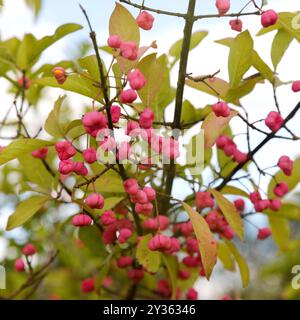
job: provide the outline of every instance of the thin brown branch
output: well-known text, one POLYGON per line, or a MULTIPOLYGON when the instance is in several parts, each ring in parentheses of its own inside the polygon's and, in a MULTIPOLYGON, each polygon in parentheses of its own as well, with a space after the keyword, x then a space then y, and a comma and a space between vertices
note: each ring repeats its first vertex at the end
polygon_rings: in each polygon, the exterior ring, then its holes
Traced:
POLYGON ((136 3, 134 3, 129 0, 118 0, 122 3, 124 3, 131 6, 141 10, 145 10, 159 14, 171 16, 177 16, 175 17, 185 18, 186 16, 186 14, 184 14, 176 12, 167 11, 153 8, 142 5, 140 5, 136 3))

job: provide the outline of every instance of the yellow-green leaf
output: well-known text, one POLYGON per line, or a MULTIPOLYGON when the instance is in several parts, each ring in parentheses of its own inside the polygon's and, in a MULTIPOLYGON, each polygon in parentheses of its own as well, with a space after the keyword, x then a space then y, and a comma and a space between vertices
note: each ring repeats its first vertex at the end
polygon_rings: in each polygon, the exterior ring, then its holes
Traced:
POLYGON ((147 234, 149 235, 143 236, 143 237, 139 242, 137 246, 136 256, 137 260, 145 269, 151 273, 156 273, 158 270, 160 266, 161 260, 161 256, 160 252, 155 251, 151 251, 148 247, 148 243, 152 238, 152 234, 147 234))
POLYGON ((138 69, 142 72, 146 79, 146 85, 142 89, 138 91, 138 94, 143 103, 144 107, 152 107, 152 103, 156 97, 156 96, 160 90, 161 86, 165 79, 164 78, 165 73, 163 65, 159 59, 158 60, 155 53, 147 56, 142 59, 138 64, 138 69))
POLYGON ((248 193, 243 190, 233 186, 228 185, 226 186, 222 189, 223 194, 236 195, 238 195, 243 196, 248 198, 248 193))
POLYGON ((64 100, 65 100, 66 96, 60 96, 56 101, 53 109, 49 114, 44 126, 44 128, 50 135, 54 137, 59 138, 64 136, 65 129, 61 123, 60 118, 60 110, 64 100))
POLYGON ((258 74, 246 79, 241 82, 237 87, 231 88, 228 91, 224 100, 230 103, 233 103, 239 99, 246 96, 247 95, 253 91, 255 87, 258 83, 264 83, 263 77, 258 74))
POLYGON ((18 46, 16 61, 17 59, 17 64, 19 68, 25 70, 36 63, 43 51, 62 38, 69 34, 79 30, 83 27, 79 25, 73 23, 69 23, 60 26, 56 29, 54 35, 46 36, 38 40, 31 34, 26 34, 19 47, 18 46))
POLYGON ((102 96, 100 89, 95 87, 93 84, 93 82, 78 75, 73 74, 73 75, 68 76, 68 77, 65 83, 61 85, 57 83, 56 79, 53 77, 47 77, 36 79, 32 82, 44 86, 48 86, 58 88, 60 88, 64 90, 74 92, 88 97, 94 99, 101 102, 102 96))
POLYGON ((30 154, 24 154, 18 158, 19 162, 20 162, 23 173, 26 179, 26 181, 28 181, 32 182, 45 189, 46 190, 51 190, 52 187, 53 189, 54 180, 53 176, 49 173, 45 167, 40 159, 33 158, 30 154))
POLYGON ((214 189, 210 189, 209 192, 212 194, 225 217, 228 223, 236 234, 241 238, 239 239, 243 239, 244 235, 244 231, 243 222, 239 213, 233 204, 218 191, 214 189))
POLYGON ((269 66, 265 63, 255 50, 253 50, 252 55, 252 64, 255 69, 260 72, 261 75, 271 83, 275 82, 274 81, 274 75, 272 71, 269 66))
POLYGON ((235 269, 235 266, 234 259, 233 259, 231 251, 225 243, 221 241, 218 241, 217 246, 217 251, 218 257, 222 263, 225 269, 232 271, 236 270, 235 269))
POLYGON ((203 217, 187 204, 182 202, 183 207, 187 212, 189 216, 191 222, 193 226, 194 232, 198 242, 202 263, 204 268, 207 279, 209 279, 217 260, 217 245, 208 225, 203 217))
MULTIPOLYGON (((96 190, 101 193, 124 193, 123 183, 122 180, 118 174, 113 171, 109 171, 98 179, 96 180, 95 185, 96 190)), ((91 185, 91 189, 92 191, 92 187, 91 185)))
POLYGON ((252 59, 253 45, 253 40, 248 30, 241 33, 234 39, 230 48, 229 60, 228 64, 229 72, 230 86, 233 87, 237 86, 240 82, 242 78, 251 66, 252 59))
POLYGON ((239 252, 236 247, 231 241, 225 240, 225 242, 229 249, 233 255, 238 265, 241 277, 243 288, 247 287, 249 283, 250 279, 250 272, 246 261, 243 257, 239 252))
POLYGON ((269 216, 285 218, 289 220, 291 220, 300 221, 300 210, 299 205, 298 205, 291 203, 284 203, 281 208, 278 212, 276 212, 269 210, 262 212, 265 214, 269 216))
POLYGON ((85 228, 80 228, 78 234, 79 238, 90 251, 92 253, 98 256, 103 257, 107 254, 106 253, 105 247, 102 240, 102 236, 98 229, 95 225, 85 228))
POLYGON ((16 210, 9 218, 7 223, 6 230, 11 230, 18 227, 22 225, 35 215, 50 198, 49 196, 34 196, 21 202, 19 204, 16 209, 16 210))
POLYGON ((109 27, 109 31, 110 35, 119 35, 123 41, 133 41, 139 46, 140 39, 140 35, 139 28, 134 17, 132 15, 125 7, 118 3, 116 3, 116 6, 110 18, 109 27))
POLYGON ((169 273, 169 277, 171 284, 172 290, 172 294, 171 298, 172 300, 176 299, 177 288, 177 284, 178 266, 178 261, 176 257, 174 256, 162 254, 162 260, 165 265, 167 269, 168 275, 169 273))
MULTIPOLYGON (((196 31, 198 32, 194 32, 191 37, 190 50, 191 50, 198 46, 202 41, 208 34, 208 32, 206 31, 196 31)), ((175 58, 175 60, 173 63, 177 61, 180 57, 182 47, 183 39, 181 39, 179 40, 173 44, 169 51, 169 54, 175 58)))
POLYGON ((99 82, 100 78, 99 68, 98 65, 97 60, 95 55, 91 55, 83 58, 79 59, 79 64, 81 67, 82 68, 88 72, 90 76, 95 80, 93 81, 99 82))
POLYGON ((280 29, 277 33, 273 40, 271 52, 272 63, 273 63, 275 70, 277 69, 278 65, 283 57, 284 54, 293 40, 293 36, 283 29, 280 29))
POLYGON ((289 224, 287 219, 279 217, 269 216, 269 222, 272 232, 272 236, 275 242, 278 246, 283 251, 287 248, 290 236, 290 229, 289 224))
POLYGON ((205 144, 205 149, 210 149, 215 143, 217 139, 224 130, 225 130, 232 118, 238 114, 238 112, 231 110, 230 116, 225 118, 223 117, 218 117, 212 112, 208 115, 204 121, 203 120, 202 129, 204 130, 205 144))
POLYGON ((22 154, 27 153, 27 154, 32 152, 33 151, 44 147, 53 145, 53 142, 37 139, 29 139, 25 138, 27 139, 22 139, 14 141, 4 148, 4 149, 0 154, 0 165, 2 165, 7 162, 17 158, 21 156, 22 154))

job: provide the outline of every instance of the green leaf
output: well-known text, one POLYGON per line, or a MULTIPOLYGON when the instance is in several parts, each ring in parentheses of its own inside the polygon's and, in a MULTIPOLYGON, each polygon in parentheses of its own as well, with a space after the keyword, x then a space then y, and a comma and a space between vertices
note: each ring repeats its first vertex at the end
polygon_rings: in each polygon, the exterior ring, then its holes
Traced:
POLYGON ((4 149, 0 154, 0 165, 1 165, 19 157, 26 153, 28 154, 29 153, 35 150, 42 148, 46 146, 50 146, 54 144, 53 142, 37 139, 29 139, 25 138, 27 139, 22 139, 14 141, 4 148, 4 149))
MULTIPOLYGON (((95 185, 96 190, 101 193, 124 193, 123 183, 121 178, 120 177, 117 173, 113 171, 109 171, 96 180, 95 185)), ((91 188, 92 190, 92 185, 91 188)))
POLYGON ((111 265, 111 261, 109 261, 104 264, 104 266, 103 264, 96 278, 96 285, 97 293, 98 291, 101 295, 101 289, 104 278, 108 275, 111 265))
POLYGON ((285 219, 291 220, 300 221, 300 209, 298 205, 291 203, 284 203, 281 208, 278 212, 276 212, 269 210, 262 212, 265 214, 269 216, 276 217, 287 218, 285 219))
POLYGON ((164 67, 160 61, 156 58, 156 52, 143 58, 138 64, 137 68, 142 72, 146 79, 146 85, 142 89, 138 91, 138 94, 143 103, 144 107, 152 107, 152 104, 157 95, 160 90, 161 86, 164 81, 164 67), (159 79, 159 81, 156 80, 159 79))
POLYGON ((37 41, 37 46, 35 49, 35 55, 39 55, 46 49, 67 35, 68 35, 82 29, 83 28, 81 25, 73 23, 68 23, 58 27, 55 31, 53 35, 49 36, 46 36, 37 41))
POLYGON ((235 38, 229 37, 228 38, 224 38, 219 40, 215 40, 216 43, 226 46, 230 48, 232 44, 233 43, 235 38))
POLYGON ((220 135, 227 127, 232 118, 238 114, 238 112, 236 111, 231 110, 231 112, 230 116, 225 118, 223 117, 218 117, 212 112, 207 116, 203 122, 201 127, 204 131, 205 141, 205 149, 210 149, 215 143, 217 139, 220 135))
POLYGON ((33 83, 36 83, 43 86, 48 86, 58 88, 60 88, 64 90, 74 92, 96 100, 101 102, 102 96, 100 89, 94 86, 92 81, 81 77, 80 75, 74 75, 76 74, 68 76, 68 77, 65 83, 61 85, 57 83, 56 79, 53 77, 46 77, 33 80, 33 83))
POLYGON ((287 219, 279 217, 269 216, 269 223, 272 231, 272 235, 275 242, 282 251, 286 250, 288 246, 290 235, 290 229, 289 224, 287 219))
POLYGON ((176 298, 177 288, 177 284, 178 264, 177 257, 173 256, 162 254, 162 260, 166 267, 168 272, 171 285, 172 289, 172 293, 171 300, 175 300, 176 298))
POLYGON ((94 225, 89 227, 83 228, 79 228, 78 238, 79 236, 79 238, 90 251, 92 253, 103 258, 106 254, 105 246, 102 240, 102 236, 101 233, 98 228, 94 225))
POLYGON ((36 214, 50 198, 49 196, 34 196, 19 203, 17 207, 15 212, 10 216, 7 223, 6 230, 11 230, 18 227, 22 225, 26 222, 36 214))
POLYGON ((239 213, 233 204, 218 191, 213 189, 211 189, 208 191, 212 194, 225 217, 228 223, 236 234, 242 239, 244 238, 244 231, 243 222, 239 213))
POLYGON ((300 41, 300 29, 298 26, 299 20, 296 16, 300 13, 298 12, 280 12, 279 15, 278 23, 280 27, 281 27, 291 34, 299 43, 300 41), (298 22, 296 27, 293 25, 295 25, 294 21, 295 17, 297 21, 298 22))
POLYGON ((257 74, 252 77, 250 77, 242 81, 237 87, 231 88, 228 91, 224 99, 226 101, 230 103, 233 103, 241 98, 246 96, 252 92, 257 84, 259 83, 263 83, 263 77, 258 74, 257 74))
MULTIPOLYGON (((197 31, 192 34, 190 46, 190 50, 191 50, 197 47, 208 34, 208 32, 206 31, 197 31)), ((172 64, 179 60, 181 52, 183 40, 182 38, 172 45, 172 46, 169 51, 169 54, 175 58, 175 60, 172 64)))
POLYGON ((97 82, 99 82, 100 76, 97 60, 95 55, 92 55, 79 59, 79 64, 83 69, 88 71, 89 75, 97 82))
MULTIPOLYGON (((252 54, 250 66, 252 66, 257 70, 258 70, 263 77, 264 78, 268 80, 272 83, 274 82, 274 75, 272 71, 269 67, 261 58, 255 50, 253 49, 251 54, 252 54)), ((232 48, 233 45, 235 40, 234 38, 227 38, 219 40, 214 42, 221 44, 230 48, 232 48)), ((240 87, 243 88, 245 83, 240 84, 242 85, 239 84, 234 88, 237 94, 236 97, 240 98, 244 96, 252 91, 256 83, 253 83, 253 87, 250 92, 246 90, 246 93, 240 92, 242 93, 239 93, 240 89, 240 87)), ((230 103, 230 99, 226 100, 225 98, 225 101, 229 101, 230 103)))
POLYGON ((17 56, 17 63, 20 69, 27 69, 36 63, 43 51, 62 38, 69 34, 82 29, 81 25, 70 23, 69 24, 65 24, 57 28, 54 34, 50 36, 46 36, 38 40, 31 34, 26 34, 18 49, 17 56))
POLYGON ((100 295, 101 293, 101 289, 104 278, 106 277, 109 272, 110 268, 111 268, 112 260, 118 250, 118 246, 114 246, 112 250, 109 254, 101 264, 99 270, 100 268, 100 270, 96 278, 95 284, 96 290, 100 295))
POLYGON ((190 101, 186 100, 185 100, 182 105, 182 109, 181 120, 182 123, 189 123, 194 121, 195 119, 196 113, 196 109, 192 103, 190 101))
POLYGON ((53 109, 49 114, 44 126, 44 129, 52 136, 58 138, 60 138, 64 136, 65 129, 60 122, 60 110, 63 103, 66 97, 67 96, 60 96, 56 101, 53 109))
POLYGON ((242 78, 251 66, 252 55, 253 49, 253 40, 249 32, 250 31, 244 31, 237 36, 234 40, 230 48, 229 60, 228 64, 229 72, 230 86, 233 87, 237 86, 240 82, 242 78))
POLYGON ((238 265, 241 277, 243 288, 247 287, 249 283, 250 279, 250 272, 246 261, 241 255, 233 243, 233 242, 226 240, 224 240, 229 249, 233 255, 238 265))
POLYGON ((31 34, 25 34, 23 39, 18 49, 17 55, 16 58, 16 63, 19 68, 20 69, 25 70, 27 69, 29 65, 29 61, 34 54, 35 49, 36 47, 37 39, 31 34))
POLYGON ((245 196, 243 197, 249 198, 248 193, 243 190, 233 186, 228 185, 226 186, 222 189, 223 194, 236 195, 245 196))
POLYGON ((218 241, 217 246, 217 251, 218 257, 222 263, 225 269, 232 271, 236 270, 235 269, 235 266, 234 259, 233 259, 231 251, 226 244, 225 245, 222 241, 218 241))
POLYGON ((148 243, 152 238, 152 234, 147 234, 149 235, 143 236, 143 237, 139 242, 137 246, 136 256, 137 260, 148 272, 152 273, 156 273, 159 269, 161 261, 161 255, 159 252, 155 251, 151 251, 148 247, 148 243))
POLYGON ((116 3, 116 6, 110 18, 109 25, 109 35, 119 35, 123 41, 134 41, 139 47, 140 39, 140 35, 139 28, 134 17, 132 15, 126 8, 118 3, 116 3))
POLYGON ((260 72, 261 75, 271 83, 275 82, 274 81, 274 75, 272 71, 268 65, 264 62, 255 50, 253 50, 252 55, 252 64, 255 69, 260 72))
POLYGON ((293 36, 283 29, 282 29, 277 32, 277 33, 273 40, 271 52, 271 56, 273 65, 275 69, 276 70, 284 54, 293 40, 293 36))
POLYGON ((152 105, 151 107, 155 114, 155 117, 158 121, 163 118, 165 108, 172 103, 172 102, 175 98, 176 93, 176 89, 171 86, 170 76, 169 63, 168 59, 166 55, 163 55, 158 58, 158 64, 161 66, 162 80, 160 88, 156 95, 152 105))
POLYGON ((207 279, 209 279, 217 260, 217 245, 208 225, 204 218, 191 207, 182 201, 183 208, 187 211, 191 222, 193 226, 194 232, 198 242, 202 263, 204 268, 207 279))
POLYGON ((112 67, 112 70, 114 74, 115 80, 114 78, 115 82, 116 87, 122 87, 122 77, 123 73, 118 63, 114 63, 112 67))
POLYGON ((14 53, 10 50, 9 46, 13 44, 17 47, 19 45, 18 40, 14 41, 14 39, 11 39, 5 42, 0 42, 0 75, 5 75, 10 69, 14 69, 15 67, 16 61, 15 63, 14 53))
POLYGON ((75 119, 70 122, 65 129, 64 135, 69 134, 72 136, 73 136, 73 132, 74 133, 74 137, 77 136, 81 135, 80 134, 85 132, 81 119, 75 119), (75 134, 74 132, 75 130, 76 132, 75 134), (77 131, 79 132, 77 135, 77 131))
POLYGON ((27 181, 28 181, 32 182, 45 189, 45 190, 49 190, 53 187, 54 179, 53 177, 47 170, 40 159, 37 159, 31 156, 31 154, 22 154, 18 159, 20 163, 23 170, 22 171, 27 181))

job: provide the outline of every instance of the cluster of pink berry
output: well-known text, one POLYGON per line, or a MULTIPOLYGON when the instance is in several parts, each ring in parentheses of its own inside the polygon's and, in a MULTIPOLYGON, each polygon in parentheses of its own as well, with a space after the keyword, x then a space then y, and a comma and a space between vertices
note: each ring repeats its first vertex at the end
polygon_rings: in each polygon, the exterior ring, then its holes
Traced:
MULTIPOLYGON (((218 233, 222 236, 230 240, 234 237, 234 233, 232 229, 229 225, 225 218, 222 214, 218 208, 217 209, 209 211, 206 216, 205 218, 212 232, 214 232, 218 233)), ((213 209, 215 205, 214 199, 211 196, 209 192, 198 192, 196 193, 196 197, 195 204, 196 202, 196 207, 201 211, 204 209, 209 208, 213 209)))
POLYGON ((124 186, 125 192, 129 195, 131 203, 135 204, 135 209, 136 213, 141 214, 148 216, 152 213, 153 208, 153 204, 151 203, 155 200, 156 196, 156 193, 154 189, 150 187, 144 187, 142 190, 140 187, 137 180, 132 178, 130 178, 125 181, 124 182, 124 186))
POLYGON ((284 120, 280 114, 281 113, 279 113, 275 111, 271 111, 268 115, 266 119, 265 118, 265 123, 268 128, 273 132, 277 132, 283 125, 284 124, 284 120))
POLYGON ((234 161, 235 161, 240 164, 244 163, 247 161, 248 157, 248 155, 238 150, 237 146, 231 138, 225 135, 220 135, 222 136, 219 136, 216 142, 216 147, 224 151, 225 155, 228 157, 233 157, 234 161))
MULTIPOLYGON (((104 199, 102 195, 98 193, 93 193, 87 197, 84 202, 85 202, 88 207, 92 209, 102 209, 104 206, 104 199)), ((84 213, 80 213, 80 214, 75 215, 72 220, 72 224, 77 227, 81 227, 90 226, 93 222, 92 218, 88 215, 84 213)))
MULTIPOLYGON (((284 182, 279 182, 281 183, 277 183, 273 190, 274 195, 278 198, 274 199, 262 199, 260 193, 258 192, 254 192, 250 194, 250 199, 251 201, 254 205, 255 209, 257 212, 261 212, 267 209, 271 209, 273 211, 279 211, 282 205, 280 198, 284 197, 288 192, 289 190, 288 184, 284 182)), ((278 162, 278 166, 286 176, 290 176, 292 174, 293 168, 293 161, 287 156, 281 156, 278 162)))
POLYGON ((213 111, 217 117, 221 117, 228 118, 226 117, 230 116, 230 109, 227 103, 219 101, 219 102, 213 105, 212 108, 213 111))
MULTIPOLYGON (((178 141, 171 137, 166 137, 158 135, 153 129, 152 126, 154 119, 154 114, 152 110, 147 108, 140 114, 139 123, 132 121, 128 121, 126 129, 126 134, 132 137, 132 138, 140 136, 142 138, 147 141, 152 150, 167 159, 174 159, 180 156, 179 144, 178 141)), ((142 163, 140 169, 147 170, 151 164, 151 158, 146 158, 142 163)))
MULTIPOLYGON (((273 25, 277 23, 278 18, 278 14, 273 10, 270 10, 272 9, 261 12, 261 23, 264 28, 266 28, 273 25)), ((216 7, 218 11, 220 16, 223 16, 230 10, 231 4, 230 0, 216 0, 216 7)), ((241 32, 243 28, 243 25, 242 20, 237 17, 237 18, 230 20, 229 24, 230 24, 232 30, 239 32, 241 32)))
MULTIPOLYGON (((27 258, 30 257, 32 257, 37 251, 34 245, 30 243, 29 243, 23 247, 22 252, 27 258)), ((21 258, 17 258, 15 262, 15 270, 18 272, 24 272, 25 270, 25 263, 23 259, 21 258)))

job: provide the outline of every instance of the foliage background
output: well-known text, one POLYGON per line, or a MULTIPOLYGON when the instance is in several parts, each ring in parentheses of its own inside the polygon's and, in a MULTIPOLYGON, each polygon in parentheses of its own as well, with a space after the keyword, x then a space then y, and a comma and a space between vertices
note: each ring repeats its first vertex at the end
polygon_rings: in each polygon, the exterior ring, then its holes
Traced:
MULTIPOLYGON (((242 245, 241 251, 246 254, 253 280, 248 288, 241 293, 240 281, 238 273, 232 273, 221 268, 214 275, 210 283, 201 278, 195 287, 199 287, 200 299, 219 298, 224 294, 232 292, 238 296, 245 298, 300 298, 300 293, 290 288, 291 266, 300 263, 300 245, 296 241, 286 253, 277 255, 277 248, 272 239, 260 243, 255 240, 257 230, 250 224, 246 222, 246 243, 242 245)), ((23 0, 8 0, 0 15, 0 32, 3 39, 13 36, 21 36, 27 31, 39 37, 52 33, 58 25, 68 22, 83 24, 83 18, 76 1, 71 0, 59 1, 45 0, 38 15, 35 19, 32 12, 25 4, 23 0)), ((25 242, 32 231, 37 239, 48 239, 40 243, 45 249, 50 248, 53 240, 47 238, 50 225, 66 214, 63 205, 57 210, 50 208, 53 213, 41 218, 40 223, 34 222, 23 228, 8 233, 4 231, 7 217, 15 210, 16 197, 0 195, 0 223, 1 237, 0 262, 6 258, 5 263, 10 271, 12 262, 17 254, 16 248, 25 242)), ((235 35, 223 19, 196 23, 195 30, 209 30, 209 35, 197 49, 191 52, 188 69, 197 74, 208 74, 217 69, 221 69, 220 78, 226 78, 228 49, 212 41, 235 35)), ((69 286, 62 288, 59 284, 62 279, 81 277, 84 268, 93 263, 92 255, 85 253, 79 257, 75 251, 62 253, 69 262, 78 269, 78 274, 70 274, 67 268, 59 268, 49 274, 46 284, 37 297, 48 298, 55 292, 66 298, 78 298, 79 283, 69 281, 69 286)), ((69 36, 46 51, 39 64, 55 62, 66 59, 71 60, 89 51, 87 31, 86 28, 69 36)), ((171 17, 158 16, 153 32, 143 34, 143 43, 149 43, 153 40, 157 40, 159 53, 166 53, 173 43, 182 37, 183 22, 171 17)), ((114 1, 106 0, 80 1, 91 15, 92 24, 103 44, 108 35, 108 18, 114 7, 114 1)), ((258 86, 254 93, 244 98, 244 104, 251 110, 250 115, 253 121, 264 117, 273 104, 272 87, 258 86)), ((299 156, 300 142, 291 142, 280 140, 280 148, 277 141, 270 143, 258 157, 258 161, 265 167, 274 159, 282 155, 282 150, 294 159, 299 156)), ((281 80, 286 81, 299 78, 299 44, 294 42, 286 54, 278 70, 281 80)), ((53 102, 62 91, 59 89, 46 90, 45 98, 40 102, 38 110, 33 110, 29 116, 32 120, 32 129, 37 128, 46 119, 53 102)), ((273 34, 255 38, 255 47, 265 61, 271 66, 270 49, 273 34)), ((213 98, 187 88, 185 95, 197 106, 201 107, 205 104, 215 102, 213 98)), ((277 90, 283 106, 294 106, 298 101, 296 96, 291 94, 289 86, 284 86, 277 90)), ((276 11, 293 11, 300 8, 296 1, 292 0, 286 1, 274 0, 269 2, 276 11)), ((162 5, 160 1, 148 0, 152 7, 162 7, 167 10, 185 11, 185 1, 174 1, 162 5)), ((11 103, 12 96, 7 93, 7 83, 0 78, 0 114, 3 114, 3 106, 11 103)), ((80 115, 87 100, 69 95, 68 101, 74 115, 80 115)), ((245 25, 254 36, 260 28, 259 17, 242 18, 245 25)), ((214 1, 205 1, 207 4, 200 4, 197 10, 201 13, 214 11, 214 1)), ((76 250, 67 237, 63 237, 57 231, 56 240, 71 250, 76 250)), ((267 218, 262 215, 248 218, 253 224, 264 226, 267 218)), ((15 286, 22 280, 17 276, 8 272, 9 280, 8 284, 15 286)), ((182 181, 180 187, 175 181, 174 196, 183 197, 182 181)), ((295 239, 299 234, 299 225, 296 221, 292 226, 295 239)), ((233 4, 233 12, 240 9, 240 0, 235 0, 233 4)), ((234 132, 239 132, 239 125, 233 121, 232 126, 234 132)), ((172 78, 175 86, 177 71, 176 66, 172 78)), ((260 136, 253 135, 253 142, 260 142, 260 136)), ((11 175, 8 180, 13 183, 16 176, 11 175)), ((75 213, 69 207, 67 215, 75 213)), ((298 126, 295 120, 293 125, 296 132, 298 126)), ((269 182, 266 178, 265 185, 269 182)))

